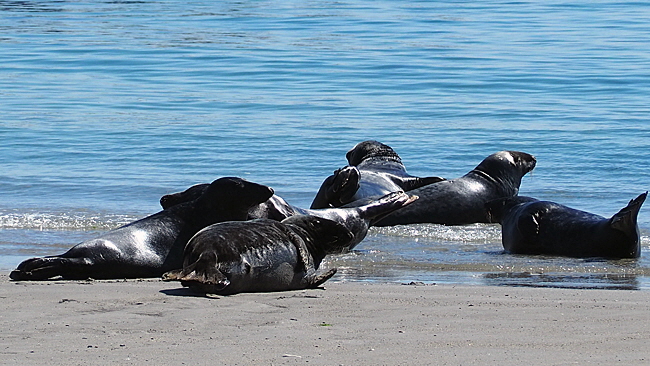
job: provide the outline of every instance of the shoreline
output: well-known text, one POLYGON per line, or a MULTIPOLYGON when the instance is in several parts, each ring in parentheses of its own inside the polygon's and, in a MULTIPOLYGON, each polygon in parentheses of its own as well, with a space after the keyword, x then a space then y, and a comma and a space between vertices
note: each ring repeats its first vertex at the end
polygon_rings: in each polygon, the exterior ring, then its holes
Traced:
POLYGON ((650 358, 645 348, 650 331, 645 322, 650 292, 630 290, 588 290, 443 284, 415 285, 363 282, 326 282, 323 289, 221 296, 196 296, 176 283, 155 279, 131 280, 15 282, 0 274, 0 297, 4 309, 0 316, 3 332, 0 343, 3 364, 89 365, 154 363, 159 364, 294 365, 443 365, 492 364, 496 365, 605 364, 622 361, 628 364, 646 364, 650 358))

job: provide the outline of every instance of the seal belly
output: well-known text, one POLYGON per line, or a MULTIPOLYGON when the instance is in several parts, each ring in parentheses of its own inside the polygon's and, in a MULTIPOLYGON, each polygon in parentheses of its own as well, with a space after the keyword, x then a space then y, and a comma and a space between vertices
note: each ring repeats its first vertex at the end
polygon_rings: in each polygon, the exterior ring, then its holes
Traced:
POLYGON ((298 254, 295 244, 288 242, 276 243, 268 243, 263 247, 253 248, 246 253, 242 253, 241 266, 242 270, 231 274, 231 287, 228 291, 245 292, 275 291, 295 289, 300 288, 300 284, 305 275, 304 266, 301 266, 298 260, 298 254))

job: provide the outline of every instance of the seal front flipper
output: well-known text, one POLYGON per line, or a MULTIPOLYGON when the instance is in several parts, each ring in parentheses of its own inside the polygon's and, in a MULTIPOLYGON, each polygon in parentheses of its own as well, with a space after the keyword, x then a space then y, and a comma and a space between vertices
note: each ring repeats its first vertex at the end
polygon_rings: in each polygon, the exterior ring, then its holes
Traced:
POLYGON ((182 269, 176 269, 178 270, 174 270, 164 273, 162 276, 162 280, 165 281, 180 281, 180 279, 182 275, 182 269))
POLYGON ((502 230, 504 248, 508 252, 514 254, 540 254, 545 252, 544 243, 539 243, 540 221, 542 212, 537 211, 533 213, 521 215, 516 222, 517 239, 510 243, 506 244, 506 237, 502 230))
POLYGON ((435 176, 433 177, 425 177, 421 178, 417 177, 410 179, 403 178, 401 184, 404 191, 408 191, 426 186, 427 185, 447 180, 444 178, 435 176))
POLYGON ((610 220, 610 226, 614 229, 621 231, 626 234, 633 236, 634 235, 639 235, 637 223, 638 213, 647 196, 648 192, 645 192, 629 202, 627 206, 614 215, 610 220))
POLYGON ((299 240, 293 243, 297 251, 298 257, 298 264, 294 270, 297 272, 301 271, 301 270, 308 274, 313 274, 316 270, 316 266, 314 262, 313 258, 308 249, 306 245, 303 240, 299 240))
POLYGON ((320 286, 336 274, 337 270, 336 268, 329 270, 322 274, 318 275, 315 273, 311 275, 305 276, 304 281, 306 288, 312 289, 317 288, 320 286))
POLYGON ((536 213, 528 215, 523 215, 519 218, 518 223, 519 232, 524 236, 533 236, 538 235, 540 231, 539 226, 539 221, 540 213, 536 211, 536 213))

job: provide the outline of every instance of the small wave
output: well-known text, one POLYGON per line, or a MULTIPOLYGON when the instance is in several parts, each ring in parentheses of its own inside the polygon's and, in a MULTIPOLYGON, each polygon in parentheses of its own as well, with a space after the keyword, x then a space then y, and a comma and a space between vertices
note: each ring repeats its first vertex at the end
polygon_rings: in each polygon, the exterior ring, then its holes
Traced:
MULTIPOLYGON (((410 225, 401 225, 386 227, 374 227, 370 229, 369 233, 397 237, 425 238, 443 242, 454 242, 477 243, 481 244, 501 242, 501 229, 499 225, 483 224, 478 224, 458 226, 449 226, 433 224, 414 224, 410 225)), ((650 235, 646 235, 646 230, 641 230, 640 243, 642 247, 650 247, 650 235)))
POLYGON ((104 215, 98 214, 76 213, 14 213, 0 212, 0 229, 49 230, 109 230, 134 220, 134 217, 126 215, 104 215))
POLYGON ((414 225, 403 225, 388 227, 372 228, 370 232, 390 236, 395 236, 417 238, 425 238, 443 241, 447 241, 473 243, 485 243, 500 242, 501 238, 501 229, 498 225, 478 224, 458 226, 449 226, 433 224, 416 224, 414 225))

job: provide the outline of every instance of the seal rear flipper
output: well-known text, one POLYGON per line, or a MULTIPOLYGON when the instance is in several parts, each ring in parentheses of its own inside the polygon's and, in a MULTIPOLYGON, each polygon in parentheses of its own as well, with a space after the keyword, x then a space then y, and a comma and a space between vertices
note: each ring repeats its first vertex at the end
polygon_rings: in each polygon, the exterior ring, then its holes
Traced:
POLYGON ((627 233, 634 233, 638 235, 637 220, 639 211, 647 196, 648 192, 645 192, 629 202, 627 206, 614 215, 610 220, 610 226, 614 229, 627 233))
POLYGON ((334 177, 331 185, 327 192, 328 201, 337 207, 342 205, 351 201, 358 190, 359 189, 360 175, 358 168, 351 166, 347 166, 334 172, 334 177))
POLYGON ((351 201, 359 188, 360 174, 359 170, 353 166, 346 166, 346 167, 336 170, 333 175, 329 177, 324 181, 310 207, 312 209, 340 207, 342 205, 351 201))
POLYGON ((364 206, 359 206, 360 209, 364 210, 364 218, 368 219, 371 225, 381 220, 395 211, 407 206, 415 201, 420 197, 413 195, 409 195, 401 191, 396 192, 392 192, 373 201, 364 206))
POLYGON ((198 198, 206 192, 210 184, 198 184, 193 186, 192 186, 184 191, 165 195, 161 197, 160 202, 161 207, 165 209, 169 208, 178 204, 189 202, 194 200, 198 198))
POLYGON ((306 288, 311 288, 309 289, 317 288, 320 286, 336 274, 337 270, 338 269, 334 268, 324 273, 319 275, 315 273, 311 275, 305 277, 306 284, 306 288))
POLYGON ((181 270, 172 271, 167 273, 169 280, 179 280, 183 286, 193 287, 191 285, 197 283, 210 286, 214 290, 218 291, 223 289, 231 283, 227 278, 217 267, 217 255, 213 252, 207 251, 209 252, 203 252, 195 262, 185 267, 181 270))
POLYGON ((20 266, 9 274, 12 280, 46 280, 55 277, 60 276, 66 279, 86 279, 88 277, 81 268, 90 264, 86 260, 79 258, 45 257, 27 259, 18 265, 20 266))

